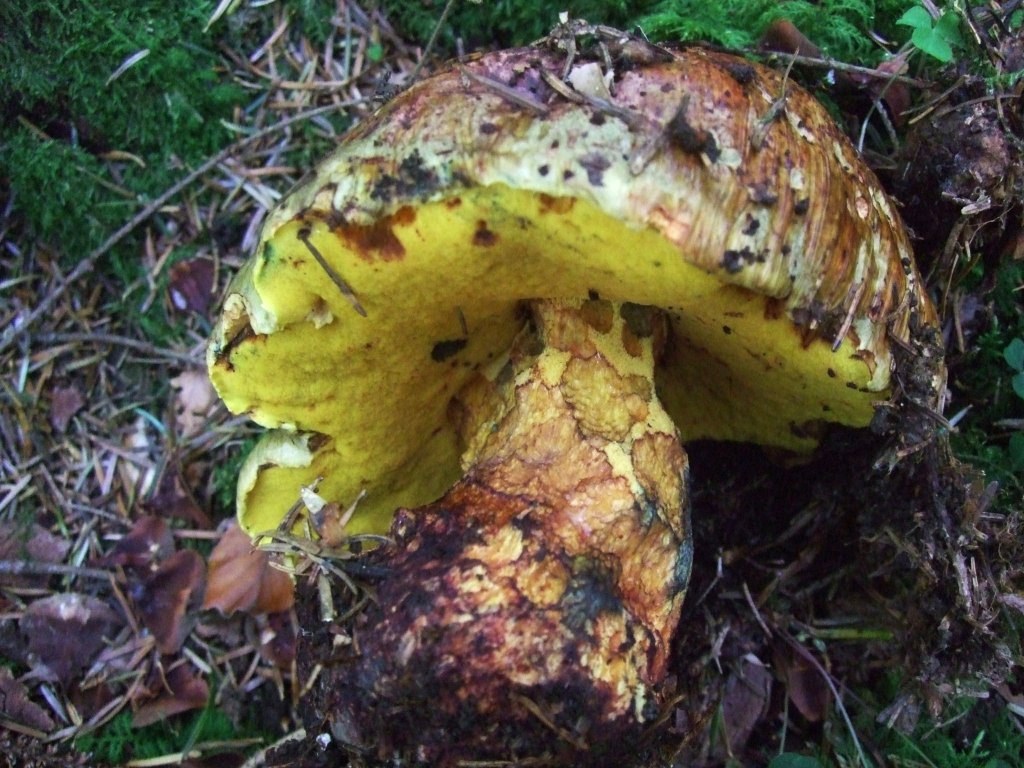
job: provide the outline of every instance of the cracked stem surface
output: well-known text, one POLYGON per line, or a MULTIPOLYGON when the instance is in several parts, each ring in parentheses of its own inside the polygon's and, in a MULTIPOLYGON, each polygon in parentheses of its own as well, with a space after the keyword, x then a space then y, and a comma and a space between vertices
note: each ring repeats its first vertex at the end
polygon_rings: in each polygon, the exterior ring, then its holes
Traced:
POLYGON ((397 514, 392 530, 398 546, 386 556, 391 575, 378 585, 379 612, 368 615, 358 640, 362 652, 343 709, 360 721, 357 731, 376 731, 394 746, 412 746, 435 758, 546 751, 556 746, 599 751, 626 743, 657 710, 650 691, 664 678, 669 648, 689 574, 691 557, 685 454, 675 428, 654 393, 653 371, 668 325, 657 310, 596 300, 569 302, 547 300, 530 302, 532 321, 515 342, 507 360, 469 385, 451 406, 465 445, 464 476, 437 502, 397 514), (416 722, 403 723, 402 710, 416 722))

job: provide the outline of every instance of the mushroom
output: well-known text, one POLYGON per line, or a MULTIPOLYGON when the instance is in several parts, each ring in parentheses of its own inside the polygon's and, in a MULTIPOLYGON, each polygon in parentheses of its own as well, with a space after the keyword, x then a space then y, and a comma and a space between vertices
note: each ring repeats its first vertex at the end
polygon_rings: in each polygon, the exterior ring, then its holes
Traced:
POLYGON ((653 717, 691 566, 686 440, 741 440, 802 453, 813 449, 826 423, 864 427, 892 388, 893 350, 918 325, 935 324, 901 221, 875 178, 817 101, 773 70, 721 53, 692 47, 675 52, 621 37, 610 57, 569 56, 554 43, 478 55, 411 86, 348 132, 335 152, 269 216, 257 250, 230 287, 208 353, 210 376, 228 408, 272 429, 250 454, 238 482, 240 523, 254 536, 279 527, 305 486, 345 508, 359 498, 347 531, 389 533, 395 542, 375 555, 388 571, 376 586, 377 603, 363 618, 335 705, 347 739, 412 750, 426 760, 569 754, 569 761, 604 760, 630 746, 653 717))

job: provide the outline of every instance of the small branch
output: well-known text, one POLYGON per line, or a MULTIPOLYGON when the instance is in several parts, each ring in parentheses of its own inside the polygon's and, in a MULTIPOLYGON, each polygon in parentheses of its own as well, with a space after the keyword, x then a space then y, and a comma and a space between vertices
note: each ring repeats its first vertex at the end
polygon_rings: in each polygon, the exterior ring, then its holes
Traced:
POLYGON ((7 560, 0 560, 0 575, 20 576, 25 575, 64 575, 103 580, 109 580, 113 574, 109 571, 98 569, 52 563, 39 562, 28 560, 21 561, 7 560))
POLYGON ((786 53, 782 54, 774 52, 766 53, 751 49, 747 54, 768 58, 785 57, 787 61, 791 59, 795 63, 816 67, 857 74, 875 79, 905 83, 920 88, 925 88, 931 86, 928 82, 912 77, 885 72, 872 68, 854 65, 825 58, 786 53))
POLYGON ((178 361, 195 364, 202 363, 201 359, 190 354, 162 348, 146 342, 113 334, 95 333, 56 332, 37 335, 37 339, 44 344, 49 345, 65 343, 92 343, 121 346, 150 355, 167 358, 178 361))

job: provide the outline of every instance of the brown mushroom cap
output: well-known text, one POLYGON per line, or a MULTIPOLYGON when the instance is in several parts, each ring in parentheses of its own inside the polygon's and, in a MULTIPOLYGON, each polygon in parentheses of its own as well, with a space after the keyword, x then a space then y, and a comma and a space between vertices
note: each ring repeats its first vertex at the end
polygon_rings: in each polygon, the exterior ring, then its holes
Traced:
POLYGON ((452 397, 507 350, 521 323, 520 300, 585 296, 666 308, 673 330, 657 380, 658 394, 684 437, 751 441, 796 450, 813 448, 818 421, 865 426, 890 387, 890 338, 907 339, 913 313, 921 323, 936 323, 898 216, 876 179, 818 102, 774 71, 725 54, 692 48, 672 53, 656 48, 642 61, 620 61, 609 79, 595 62, 579 62, 561 82, 565 52, 535 47, 483 54, 411 86, 346 135, 340 147, 267 219, 258 251, 231 287, 208 354, 212 380, 230 409, 275 429, 253 453, 239 483, 240 516, 250 532, 272 529, 297 498, 299 486, 321 477, 320 495, 346 504, 366 489, 351 530, 385 530, 395 508, 417 506, 438 497, 459 475, 459 446, 447 410, 452 397))

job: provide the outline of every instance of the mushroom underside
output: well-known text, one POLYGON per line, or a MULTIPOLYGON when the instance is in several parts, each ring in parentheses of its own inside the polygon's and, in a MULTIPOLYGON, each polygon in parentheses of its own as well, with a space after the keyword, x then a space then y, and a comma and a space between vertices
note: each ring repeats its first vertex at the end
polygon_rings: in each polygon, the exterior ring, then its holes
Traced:
POLYGON ((842 318, 810 313, 805 328, 794 323, 784 297, 766 296, 726 282, 692 263, 654 229, 631 229, 584 201, 495 186, 468 190, 387 222, 373 242, 387 242, 404 253, 402 259, 352 258, 351 237, 315 220, 309 227, 300 219, 281 228, 239 279, 225 310, 219 342, 211 348, 211 377, 230 409, 248 411, 258 422, 273 428, 249 457, 239 483, 239 518, 252 534, 275 528, 302 488, 321 479, 321 494, 346 506, 365 491, 350 532, 385 532, 396 508, 417 506, 437 498, 459 477, 459 443, 447 409, 452 398, 507 350, 523 325, 522 299, 589 296, 624 303, 665 307, 671 332, 655 375, 658 394, 685 439, 711 438, 754 442, 802 452, 814 447, 823 421, 866 426, 883 391, 887 361, 860 347, 853 332, 834 350, 821 324, 842 325, 842 318), (360 315, 316 256, 326 259, 355 291, 366 318, 360 315))

